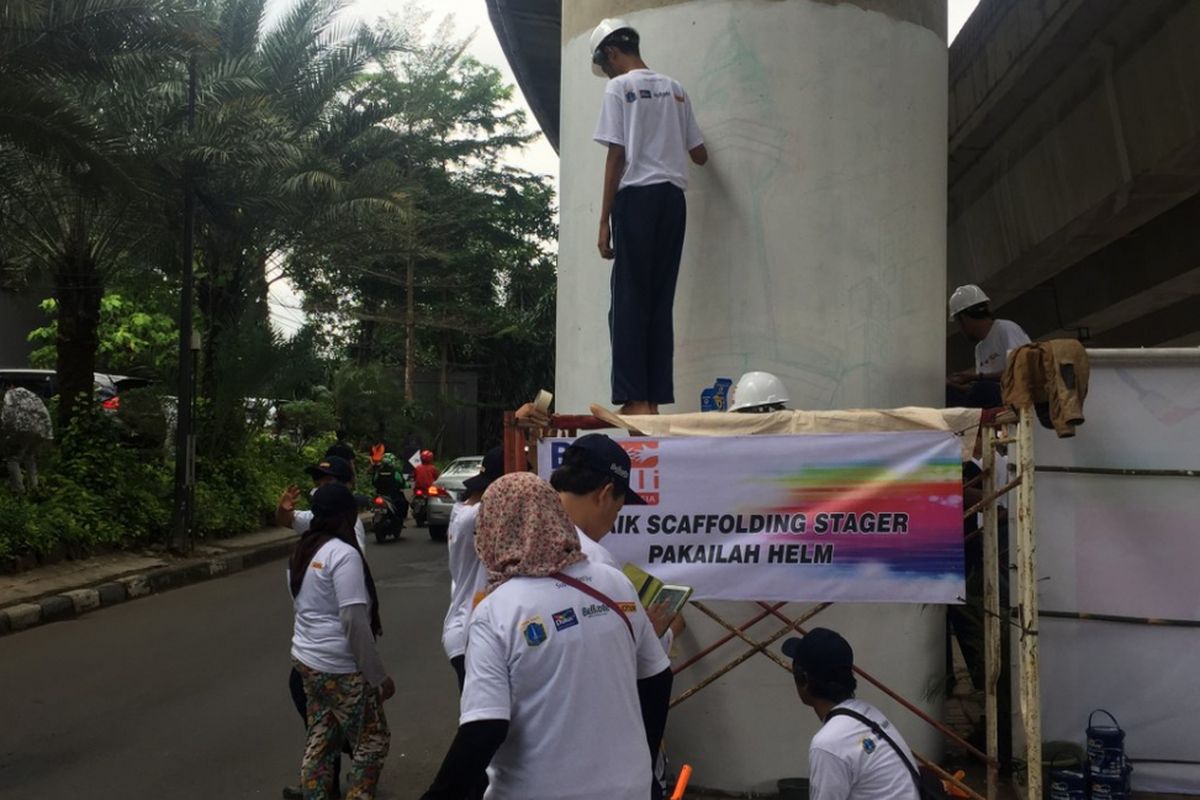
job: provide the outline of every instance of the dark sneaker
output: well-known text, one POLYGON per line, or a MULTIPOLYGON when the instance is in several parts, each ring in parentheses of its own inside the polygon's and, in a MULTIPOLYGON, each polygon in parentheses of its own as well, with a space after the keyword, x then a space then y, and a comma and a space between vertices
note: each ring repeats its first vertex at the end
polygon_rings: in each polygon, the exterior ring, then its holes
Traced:
POLYGON ((304 796, 302 789, 296 786, 285 786, 282 791, 282 797, 286 800, 303 800, 304 796))

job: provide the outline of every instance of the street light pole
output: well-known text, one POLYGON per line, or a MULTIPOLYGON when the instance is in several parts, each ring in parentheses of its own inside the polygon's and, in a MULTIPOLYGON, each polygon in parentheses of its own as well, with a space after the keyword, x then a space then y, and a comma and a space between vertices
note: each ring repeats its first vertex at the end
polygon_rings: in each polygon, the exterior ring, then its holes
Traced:
MULTIPOLYGON (((194 237, 194 193, 190 156, 183 165, 183 179, 184 183, 179 326, 179 368, 176 409, 177 415, 174 492, 170 546, 177 553, 185 554, 191 551, 195 476, 193 333, 194 294, 193 289, 194 237)), ((194 127, 197 87, 197 73, 196 55, 189 57, 188 81, 187 131, 190 139, 194 127)))

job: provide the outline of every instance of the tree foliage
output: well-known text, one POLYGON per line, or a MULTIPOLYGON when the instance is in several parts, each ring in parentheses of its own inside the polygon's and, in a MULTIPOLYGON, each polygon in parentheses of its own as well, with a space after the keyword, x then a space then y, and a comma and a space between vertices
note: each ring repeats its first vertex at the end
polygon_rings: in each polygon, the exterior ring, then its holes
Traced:
MULTIPOLYGON (((8 0, 0 14, 0 290, 49 284, 52 323, 33 332, 34 361, 58 371, 58 425, 75 445, 108 429, 91 419, 92 372, 130 373, 159 378, 158 395, 175 395, 184 195, 194 196, 198 411, 198 471, 203 509, 219 509, 208 490, 247 465, 238 459, 259 439, 245 399, 290 400, 307 438, 332 425, 358 439, 433 440, 444 426, 450 373, 478 373, 480 426, 489 441, 497 438, 500 410, 520 404, 552 381, 556 220, 549 180, 511 166, 511 156, 534 138, 498 71, 465 55, 469 41, 412 3, 397 15, 368 26, 343 15, 343 0, 293 0, 278 14, 263 0, 8 0), (306 325, 288 341, 270 326, 271 282, 284 278, 302 293, 306 325), (441 376, 439 396, 413 398, 415 374, 441 376)), ((165 438, 157 419, 137 435, 146 443, 165 438)), ((161 470, 164 464, 139 456, 143 468, 161 470)))

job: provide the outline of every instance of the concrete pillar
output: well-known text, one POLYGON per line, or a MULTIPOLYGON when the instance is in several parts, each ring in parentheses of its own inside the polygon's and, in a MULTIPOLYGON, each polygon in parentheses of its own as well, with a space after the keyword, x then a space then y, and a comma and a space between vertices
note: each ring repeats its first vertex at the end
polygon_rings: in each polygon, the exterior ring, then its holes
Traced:
MULTIPOLYGON (((746 369, 764 369, 781 376, 797 408, 870 408, 941 404, 944 385, 947 65, 944 0, 566 0, 563 4, 561 159, 561 225, 557 336, 557 407, 566 413, 610 400, 607 318, 609 267, 595 251, 604 151, 591 140, 604 83, 589 72, 588 33, 602 17, 624 15, 641 34, 643 55, 650 67, 679 79, 688 88, 711 155, 708 167, 692 168, 687 238, 676 301, 676 411, 698 411, 700 391, 720 375, 735 379, 746 369)), ((807 745, 818 721, 796 698, 788 674, 759 656, 673 711, 666 741, 673 758, 695 764, 697 784, 733 791, 773 789, 776 778, 807 775, 807 745)), ((813 622, 840 629, 854 645, 860 664, 937 715, 941 700, 923 698, 942 670, 942 609, 878 605, 838 606, 813 622)), ((884 707, 916 748, 931 752, 938 746, 928 727, 866 687, 859 695, 884 707)), ((679 676, 677 690, 691 685, 745 647, 737 644, 679 676)), ((692 629, 681 642, 685 654, 713 640, 721 631, 689 612, 692 629)), ((751 615, 741 604, 719 604, 732 617, 751 615)), ((750 632, 763 637, 775 627, 765 621, 750 632)))

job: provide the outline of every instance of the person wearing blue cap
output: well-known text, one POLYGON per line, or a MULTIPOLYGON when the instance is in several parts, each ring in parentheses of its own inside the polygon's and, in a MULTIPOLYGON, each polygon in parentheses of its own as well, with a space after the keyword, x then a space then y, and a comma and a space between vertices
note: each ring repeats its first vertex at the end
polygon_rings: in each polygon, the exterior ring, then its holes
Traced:
POLYGON ((787 639, 782 648, 785 655, 791 658, 794 682, 801 701, 812 708, 823 724, 811 741, 809 753, 809 797, 813 800, 920 800, 920 780, 911 751, 901 734, 876 707, 854 697, 857 683, 854 673, 852 647, 840 634, 825 628, 814 628, 806 636, 787 639))

